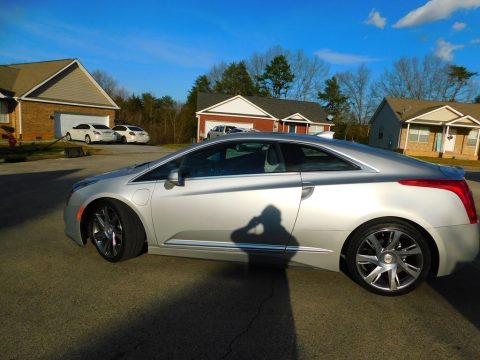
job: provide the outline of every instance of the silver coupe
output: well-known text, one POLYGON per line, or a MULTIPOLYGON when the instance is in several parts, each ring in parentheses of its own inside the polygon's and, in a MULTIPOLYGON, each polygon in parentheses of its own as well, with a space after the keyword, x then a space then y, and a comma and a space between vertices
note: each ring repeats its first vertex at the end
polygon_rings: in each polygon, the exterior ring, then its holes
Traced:
POLYGON ((82 247, 91 241, 105 260, 115 262, 138 256, 145 247, 153 254, 242 262, 271 262, 281 266, 302 265, 337 271, 341 269, 364 288, 382 295, 400 295, 412 290, 429 274, 440 276, 449 274, 462 264, 472 261, 479 251, 479 227, 474 201, 461 169, 438 166, 393 153, 357 144, 307 135, 268 133, 240 133, 221 137, 194 145, 152 162, 137 165, 85 179, 73 185, 64 214, 66 234, 82 247))

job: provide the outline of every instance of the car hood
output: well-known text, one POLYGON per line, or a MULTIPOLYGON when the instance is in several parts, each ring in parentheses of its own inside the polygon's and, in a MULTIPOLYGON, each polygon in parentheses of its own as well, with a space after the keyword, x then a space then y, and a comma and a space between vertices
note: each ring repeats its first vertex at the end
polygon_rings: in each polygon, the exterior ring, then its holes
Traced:
POLYGON ((121 177, 127 175, 134 175, 139 173, 149 168, 151 162, 145 162, 147 163, 136 164, 132 166, 122 168, 108 172, 93 176, 88 178, 82 181, 89 181, 96 180, 96 181, 114 178, 121 177))

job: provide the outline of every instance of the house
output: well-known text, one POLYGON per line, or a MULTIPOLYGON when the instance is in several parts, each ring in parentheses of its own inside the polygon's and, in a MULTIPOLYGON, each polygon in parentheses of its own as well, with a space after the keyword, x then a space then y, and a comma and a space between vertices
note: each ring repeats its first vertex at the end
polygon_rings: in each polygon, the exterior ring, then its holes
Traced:
POLYGON ((119 108, 115 103, 99 85, 77 59, 65 59, 61 60, 5 65, 0 65, 0 126, 14 128, 14 134, 17 139, 24 140, 35 140, 59 138, 65 134, 68 129, 80 123, 100 123, 110 126, 114 125, 115 113, 119 108))
POLYGON ((242 128, 253 129, 264 132, 286 132, 304 134, 310 134, 323 131, 330 131, 334 124, 327 120, 327 115, 319 103, 311 102, 279 99, 264 97, 202 93, 197 94, 197 110, 196 115, 198 120, 197 135, 197 141, 204 139, 212 128, 218 125, 230 125, 242 128))
POLYGON ((480 104, 406 99, 387 97, 382 102, 372 117, 369 141, 369 145, 382 148, 396 150, 408 155, 468 159, 478 159, 480 119, 480 104))

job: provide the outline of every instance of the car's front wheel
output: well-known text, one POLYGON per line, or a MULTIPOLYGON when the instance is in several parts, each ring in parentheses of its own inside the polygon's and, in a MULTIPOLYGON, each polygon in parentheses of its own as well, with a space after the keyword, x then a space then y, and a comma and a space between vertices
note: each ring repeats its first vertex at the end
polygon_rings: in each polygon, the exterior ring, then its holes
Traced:
POLYGON ((139 255, 145 243, 145 234, 142 223, 132 209, 118 200, 110 199, 105 199, 98 202, 89 214, 88 225, 88 235, 102 257, 111 262, 116 262, 128 259, 139 255))
POLYGON ((430 250, 424 235, 412 225, 402 220, 393 220, 371 223, 358 229, 353 236, 346 255, 346 260, 348 271, 355 281, 368 290, 381 295, 401 295, 413 290, 418 284, 424 280, 430 270, 431 258, 430 250))
POLYGON ((91 139, 89 135, 86 135, 85 137, 85 141, 88 145, 89 144, 91 143, 91 139))
POLYGON ((67 141, 71 141, 72 139, 70 133, 67 133, 66 135, 66 139, 67 141))
POLYGON ((128 142, 126 137, 124 136, 122 136, 121 141, 123 144, 127 144, 128 142))

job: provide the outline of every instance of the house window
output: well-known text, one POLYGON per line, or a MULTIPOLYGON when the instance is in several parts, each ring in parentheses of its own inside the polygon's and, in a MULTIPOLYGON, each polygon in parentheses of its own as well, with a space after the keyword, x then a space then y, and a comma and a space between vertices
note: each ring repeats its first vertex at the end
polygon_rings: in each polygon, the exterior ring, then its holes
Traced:
POLYGON ((6 102, 0 101, 0 123, 9 123, 9 118, 8 107, 6 102))
POLYGON ((427 127, 411 127, 409 132, 408 141, 413 142, 428 143, 430 131, 427 127))
POLYGON ((378 140, 383 139, 384 131, 384 127, 382 126, 380 126, 378 134, 378 139, 380 139, 378 140))
POLYGON ((475 146, 477 141, 477 138, 478 130, 471 129, 469 133, 467 139, 467 146, 475 146))

